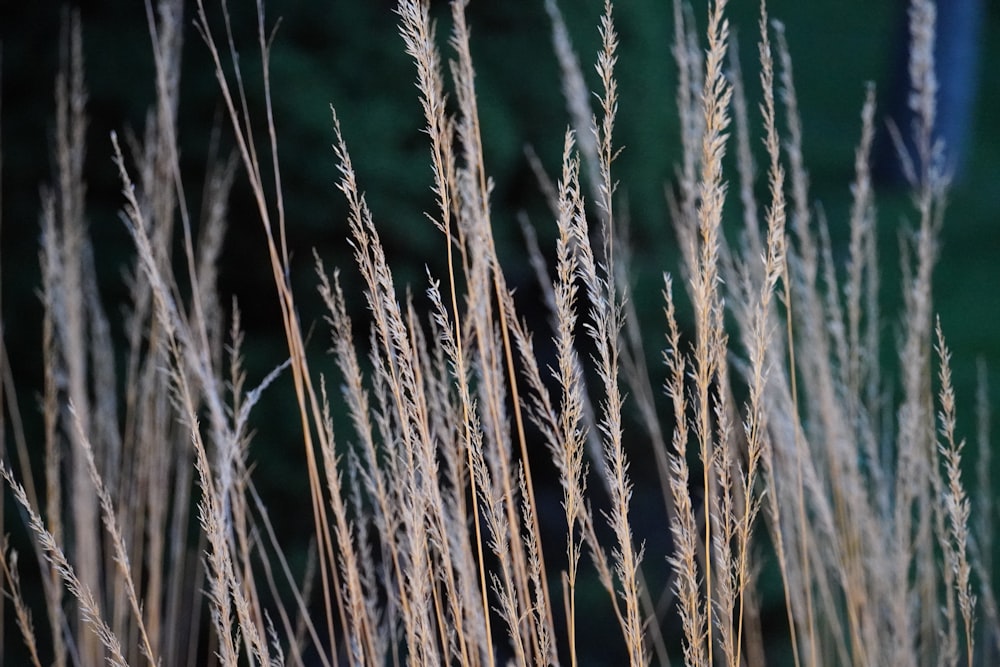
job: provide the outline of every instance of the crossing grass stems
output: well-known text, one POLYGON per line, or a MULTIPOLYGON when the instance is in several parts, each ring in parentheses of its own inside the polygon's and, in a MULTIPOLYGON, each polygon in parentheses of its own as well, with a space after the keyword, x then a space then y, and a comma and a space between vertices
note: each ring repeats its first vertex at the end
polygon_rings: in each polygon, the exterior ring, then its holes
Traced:
MULTIPOLYGON (((787 637, 794 665, 986 665, 1000 638, 988 556, 991 507, 986 498, 973 507, 961 470, 968 453, 958 431, 949 349, 930 297, 948 182, 935 136, 934 3, 910 2, 915 155, 903 155, 915 205, 900 277, 888 277, 901 291, 899 401, 890 404, 883 370, 875 200, 869 167, 878 101, 870 86, 861 113, 845 262, 835 261, 826 220, 812 213, 790 55, 782 27, 759 8, 757 82, 742 79, 723 0, 709 4, 704 45, 689 6, 673 3, 681 153, 669 204, 683 263, 663 278, 664 370, 647 368, 633 304, 615 179, 618 43, 611 0, 599 18, 598 89, 591 96, 557 4, 546 0, 571 120, 554 184, 542 178, 557 233, 553 268, 530 243, 552 327, 520 316, 491 231, 493 209, 464 1, 452 0, 445 56, 426 1, 399 0, 399 31, 413 63, 429 149, 434 209, 425 214, 447 256, 445 275, 429 274, 422 297, 397 284, 335 111, 330 125, 360 294, 345 294, 341 274, 316 259, 317 279, 339 379, 315 371, 293 291, 269 59, 276 37, 258 2, 259 81, 245 79, 227 6, 195 5, 194 25, 214 63, 236 154, 211 163, 200 220, 189 214, 177 146, 184 2, 147 3, 157 93, 144 136, 111 140, 122 189, 122 220, 134 242, 120 379, 86 226, 86 92, 79 19, 68 20, 56 93, 55 178, 42 195, 43 443, 27 443, 6 360, 3 477, 24 518, 38 568, 44 623, 35 623, 19 573, 24 559, 5 541, 1 561, 4 590, 31 665, 304 665, 412 665, 588 664, 579 635, 581 582, 595 579, 617 624, 621 654, 628 664, 765 665, 770 651, 761 628, 760 572, 778 571, 787 637), (232 184, 247 178, 272 272, 289 357, 252 389, 244 369, 239 308, 221 303, 217 281, 232 184), (291 375, 316 544, 307 573, 289 565, 255 484, 249 447, 252 412, 280 374, 291 375), (633 531, 633 490, 627 428, 637 428, 659 468, 670 550, 654 554, 633 531), (558 478, 564 529, 542 534, 537 486, 539 460, 558 478), (367 330, 356 336, 349 301, 363 298, 367 330), (739 205, 744 224, 737 234, 723 228, 724 209, 739 205), (759 128, 750 124, 746 87, 759 86, 759 128), (693 308, 691 327, 677 320, 678 284, 693 308), (555 351, 551 367, 534 351, 537 337, 550 337, 555 351), (650 590, 646 573, 669 570, 664 590, 650 590), (334 433, 336 410, 345 411, 352 434, 334 433), (650 378, 665 377, 661 410, 650 378), (249 104, 250 86, 262 92, 262 109, 249 104), (753 148, 760 140, 764 159, 757 173, 753 148), (664 623, 663 599, 680 623, 664 623)), ((978 450, 988 452, 988 426, 980 427, 978 450)))

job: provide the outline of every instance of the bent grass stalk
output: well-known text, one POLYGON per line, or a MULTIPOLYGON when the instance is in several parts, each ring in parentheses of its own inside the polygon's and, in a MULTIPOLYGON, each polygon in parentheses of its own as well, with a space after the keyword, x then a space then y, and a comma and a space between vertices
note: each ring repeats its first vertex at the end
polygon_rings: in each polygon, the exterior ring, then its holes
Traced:
MULTIPOLYGON (((619 44, 611 0, 605 0, 598 27, 596 115, 556 2, 545 0, 573 129, 564 130, 559 179, 548 189, 557 235, 552 273, 535 249, 532 258, 554 320, 549 329, 523 318, 493 234, 494 214, 465 0, 450 3, 451 82, 446 82, 428 1, 399 1, 399 32, 413 63, 429 148, 435 211, 426 215, 444 242, 445 278, 428 273, 425 295, 402 298, 378 229, 376 206, 366 199, 335 111, 333 152, 347 209, 347 238, 361 281, 360 294, 345 293, 340 275, 314 262, 342 387, 339 397, 306 350, 292 273, 269 61, 279 35, 267 32, 262 2, 255 9, 261 81, 245 80, 228 5, 221 1, 216 22, 199 0, 193 21, 213 64, 237 152, 208 179, 206 217, 196 238, 182 186, 177 127, 182 2, 163 0, 146 6, 155 67, 156 111, 143 143, 111 144, 123 191, 123 221, 135 246, 123 397, 117 393, 109 334, 83 219, 85 94, 79 23, 70 31, 57 93, 56 182, 42 201, 45 488, 37 496, 22 435, 16 473, 5 460, 0 471, 24 515, 44 583, 47 628, 33 626, 15 552, 3 549, 4 583, 31 663, 41 664, 38 647, 52 646, 52 664, 194 664, 209 654, 223 666, 303 664, 312 650, 324 665, 579 665, 591 659, 582 629, 593 589, 603 589, 619 633, 619 659, 641 667, 677 648, 685 665, 755 665, 770 658, 756 630, 759 558, 775 560, 783 591, 767 603, 784 614, 793 662, 813 666, 832 655, 842 665, 976 663, 977 647, 998 641, 978 620, 979 602, 995 624, 995 602, 988 588, 990 543, 960 472, 968 454, 958 432, 950 354, 929 297, 947 185, 934 136, 933 2, 914 0, 911 17, 916 154, 905 157, 918 221, 904 260, 900 405, 882 402, 888 374, 878 368, 879 326, 874 197, 868 168, 876 113, 874 91, 866 90, 855 168, 845 282, 840 280, 826 219, 812 213, 790 57, 780 24, 771 24, 762 1, 758 49, 767 201, 757 204, 750 124, 724 0, 710 4, 702 52, 691 9, 673 3, 682 154, 670 203, 683 259, 680 275, 695 312, 691 331, 679 318, 672 275, 664 273, 665 403, 659 415, 632 320, 616 181, 619 44), (248 442, 253 410, 285 366, 290 366, 311 507, 321 601, 310 605, 253 483, 248 442), (237 161, 247 175, 264 236, 289 356, 254 389, 245 389, 238 308, 224 314, 215 285, 230 186, 237 161), (654 446, 672 543, 650 559, 636 521, 630 465, 633 403, 654 446), (728 186, 725 158, 734 117, 744 237, 731 245, 723 225, 728 186), (539 464, 555 470, 561 494, 560 521, 547 523, 539 464), (670 599, 680 636, 664 636, 655 598, 670 599), (365 305, 367 360, 355 346, 354 299, 365 305), (292 591, 287 608, 272 574, 274 557, 292 591), (334 431, 337 410, 344 410, 356 443, 334 431), (75 467, 68 490, 59 487, 61 456, 75 467), (551 339, 554 362, 534 347, 538 331, 551 339), (562 584, 562 611, 553 608, 549 578, 562 584), (223 363, 225 318, 232 320, 228 368, 223 363), (251 104, 250 86, 263 88, 263 116, 251 104), (771 546, 756 540, 758 519, 765 523, 771 546), (648 580, 667 580, 668 592, 648 590, 648 580), (779 77, 772 61, 770 32, 776 34, 779 77), (670 577, 646 577, 661 566, 670 577)), ((20 418, 5 374, 6 408, 20 418)))

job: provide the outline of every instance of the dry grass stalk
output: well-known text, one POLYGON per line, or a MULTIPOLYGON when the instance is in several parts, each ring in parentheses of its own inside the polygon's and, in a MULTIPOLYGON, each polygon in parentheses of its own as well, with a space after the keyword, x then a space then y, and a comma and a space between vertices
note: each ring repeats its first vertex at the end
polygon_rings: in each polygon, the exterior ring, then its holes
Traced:
POLYGON ((18 563, 18 555, 5 540, 0 555, 0 566, 5 584, 4 593, 13 603, 15 610, 15 620, 34 667, 41 667, 41 661, 38 654, 38 649, 30 610, 24 600, 21 590, 18 563))
POLYGON ((631 304, 615 182, 618 42, 610 0, 602 7, 596 116, 557 5, 546 2, 574 129, 565 131, 560 176, 549 191, 557 232, 553 274, 532 254, 552 315, 553 366, 543 370, 529 323, 520 318, 493 239, 491 197, 464 1, 451 2, 451 103, 427 1, 400 0, 397 10, 404 47, 413 60, 429 149, 436 210, 428 214, 447 251, 447 277, 429 275, 424 298, 400 292, 337 119, 333 115, 334 150, 367 320, 366 350, 359 351, 340 274, 315 264, 342 386, 337 397, 310 364, 293 292, 268 64, 272 43, 259 2, 257 44, 262 61, 265 118, 252 115, 227 5, 220 2, 221 33, 199 0, 194 22, 213 60, 238 152, 212 169, 199 235, 187 209, 176 146, 183 3, 165 0, 146 10, 153 46, 157 100, 144 136, 111 143, 123 190, 123 220, 136 248, 125 337, 124 397, 118 395, 109 327, 100 304, 84 215, 83 131, 86 121, 79 22, 73 21, 56 96, 57 181, 42 201, 45 488, 37 495, 25 446, 18 444, 21 483, 5 462, 1 472, 24 513, 42 571, 49 635, 35 635, 12 550, 0 562, 17 624, 34 665, 41 664, 37 647, 49 643, 54 664, 196 664, 205 624, 208 650, 224 666, 304 664, 311 647, 324 665, 583 664, 588 658, 580 632, 588 576, 605 590, 630 665, 669 661, 633 527, 627 386, 656 452, 673 549, 645 567, 668 563, 682 636, 675 639, 686 665, 764 663, 756 582, 762 558, 773 557, 780 572, 792 654, 799 664, 975 664, 976 649, 997 643, 996 602, 990 592, 989 532, 960 475, 965 449, 958 433, 950 357, 939 322, 932 332, 931 280, 947 182, 934 137, 933 3, 915 0, 911 16, 916 153, 907 157, 918 223, 905 244, 900 403, 893 416, 880 369, 875 207, 869 167, 876 99, 870 87, 863 106, 843 281, 823 212, 812 213, 790 57, 780 24, 771 24, 761 2, 759 57, 767 198, 759 205, 746 97, 722 0, 710 6, 703 54, 690 8, 673 4, 682 153, 671 203, 683 258, 680 274, 695 311, 692 341, 678 320, 673 277, 664 274, 666 393, 673 414, 660 423, 631 304), (290 367, 301 425, 322 599, 318 612, 298 585, 251 478, 248 447, 251 411, 285 365, 290 367), (247 173, 266 241, 290 359, 248 391, 238 309, 224 313, 214 284, 236 164, 247 173), (534 426, 560 482, 563 533, 543 535, 527 421, 534 426), (731 246, 722 225, 729 198, 724 160, 734 124, 744 235, 731 246), (561 550, 562 615, 553 608, 546 555, 561 550), (335 407, 345 408, 354 436, 334 434, 335 407), (610 553, 591 504, 605 499, 610 553), (769 551, 754 536, 761 514, 770 537, 769 551), (281 572, 293 603, 283 605, 274 573, 281 572), (78 618, 63 619, 65 586, 78 618), (74 466, 67 490, 59 485, 62 465, 74 466), (938 356, 937 392, 933 392, 932 351, 938 356), (268 145, 253 139, 262 121, 268 145))

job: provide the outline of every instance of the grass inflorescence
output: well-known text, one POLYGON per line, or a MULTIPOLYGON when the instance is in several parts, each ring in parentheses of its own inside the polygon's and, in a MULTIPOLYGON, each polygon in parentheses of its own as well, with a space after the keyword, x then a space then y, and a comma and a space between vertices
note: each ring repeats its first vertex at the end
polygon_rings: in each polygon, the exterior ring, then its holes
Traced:
MULTIPOLYGON (((597 90, 590 94, 557 2, 546 0, 568 111, 560 163, 550 179, 535 159, 552 218, 554 249, 544 253, 529 229, 526 245, 549 318, 525 318, 494 239, 494 207, 465 1, 452 0, 443 41, 426 0, 398 1, 399 33, 413 65, 429 155, 433 208, 424 214, 445 258, 421 285, 400 285, 335 109, 330 124, 338 189, 347 203, 342 233, 356 266, 332 271, 315 255, 320 314, 304 314, 295 292, 269 59, 278 34, 257 4, 256 75, 249 74, 226 3, 194 6, 193 26, 212 62, 235 153, 211 165, 198 220, 188 210, 177 140, 184 2, 147 3, 157 93, 144 135, 111 136, 111 153, 121 186, 121 219, 136 249, 121 330, 115 335, 100 296, 87 226, 84 162, 87 99, 79 20, 67 21, 63 65, 56 87, 55 178, 42 194, 42 441, 27 444, 15 399, 6 400, 4 431, 15 435, 1 468, 39 568, 27 595, 17 550, 5 541, 1 559, 3 589, 15 612, 3 651, 20 641, 33 665, 498 665, 593 665, 599 643, 621 664, 988 665, 1000 639, 988 554, 991 505, 971 493, 961 471, 970 464, 951 376, 951 353, 932 302, 932 279, 950 179, 935 132, 934 2, 911 1, 911 95, 913 151, 899 149, 912 194, 914 224, 903 234, 901 276, 880 276, 871 160, 878 96, 870 86, 860 116, 845 248, 834 248, 828 222, 811 202, 792 67, 784 30, 761 2, 755 82, 743 80, 724 0, 709 3, 704 41, 690 7, 674 2, 680 155, 668 198, 682 265, 663 274, 661 313, 636 313, 616 166, 619 46, 612 1, 606 0, 598 23, 597 90), (245 366, 240 309, 221 299, 218 274, 234 182, 243 178, 260 227, 288 354, 253 388, 245 366), (251 443, 253 417, 278 389, 292 391, 303 464, 297 480, 313 531, 307 564, 288 557, 257 485, 251 443), (903 295, 896 336, 899 378, 882 368, 885 324, 878 297, 886 279, 903 295), (659 496, 666 519, 655 542, 636 519, 638 494, 659 496), (661 367, 647 365, 641 330, 663 328, 661 367), (598 640, 582 636, 583 619, 595 613, 612 620, 598 640), (310 335, 329 337, 332 367, 307 352, 310 335), (653 468, 662 488, 652 492, 632 474, 639 464, 653 468), (759 93, 759 116, 749 112, 748 89, 759 93), (322 333, 302 324, 322 316, 322 333)), ((981 415, 977 448, 988 452, 988 420, 981 415)))

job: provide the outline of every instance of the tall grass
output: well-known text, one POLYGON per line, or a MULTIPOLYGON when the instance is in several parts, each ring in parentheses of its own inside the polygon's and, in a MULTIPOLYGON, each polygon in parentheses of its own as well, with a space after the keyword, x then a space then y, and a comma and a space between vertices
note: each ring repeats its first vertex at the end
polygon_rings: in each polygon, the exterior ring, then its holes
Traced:
MULTIPOLYGON (((758 40, 760 127, 753 127, 723 0, 710 4, 703 46, 690 8, 674 3, 681 152, 670 205, 683 262, 676 274, 664 273, 665 369, 647 369, 639 329, 654 324, 630 302, 628 255, 615 173, 618 45, 611 1, 604 2, 596 64, 599 88, 591 97, 556 2, 546 1, 571 120, 554 184, 542 175, 556 229, 555 265, 548 268, 529 234, 530 254, 550 309, 550 326, 522 318, 493 239, 491 194, 464 1, 450 3, 447 68, 427 2, 399 0, 399 32, 413 63, 429 148, 434 209, 425 213, 447 257, 443 276, 429 273, 420 296, 397 283, 335 111, 330 126, 358 282, 315 262, 337 379, 316 371, 293 289, 269 61, 274 35, 258 2, 259 82, 245 77, 227 5, 195 7, 194 25, 213 62, 236 152, 211 163, 200 220, 191 219, 176 146, 183 2, 164 0, 147 8, 157 95, 144 135, 110 138, 122 189, 122 221, 136 246, 120 357, 98 289, 86 219, 86 95, 79 20, 68 21, 56 94, 55 177, 42 196, 43 443, 27 443, 9 372, 4 377, 4 432, 14 434, 1 471, 27 527, 41 595, 27 595, 16 550, 4 545, 2 579, 30 665, 593 664, 580 621, 594 610, 595 586, 616 624, 599 641, 616 645, 622 663, 857 665, 989 664, 997 654, 1000 624, 990 586, 988 476, 978 481, 984 500, 973 502, 961 472, 967 460, 951 378, 951 354, 930 299, 948 185, 935 128, 934 3, 914 0, 910 10, 912 104, 916 153, 901 153, 913 196, 913 222, 901 241, 903 275, 887 277, 904 296, 897 337, 899 379, 884 369, 876 211, 869 164, 878 102, 870 87, 861 114, 846 258, 836 256, 826 220, 810 201, 791 60, 782 28, 761 4, 758 40), (216 278, 232 186, 246 177, 265 241, 289 355, 252 388, 244 368, 239 308, 221 303, 216 278), (291 375, 314 529, 314 559, 304 573, 290 565, 256 485, 249 446, 253 410, 279 375, 291 375), (671 541, 655 554, 634 531, 635 458, 656 462, 671 541), (541 480, 555 475, 561 495, 558 527, 546 522, 541 480), (762 630, 762 604, 781 610, 783 628, 762 630), (692 305, 693 323, 679 321, 677 284, 692 305), (780 600, 766 597, 761 577, 780 578, 780 600), (649 454, 627 446, 632 428, 654 448, 649 454), (552 338, 553 361, 535 351, 536 338, 552 338), (658 410, 653 378, 663 376, 666 410, 658 410), (40 600, 45 623, 33 620, 28 600, 40 600), (723 225, 737 205, 743 228, 723 225), (249 87, 262 91, 262 109, 250 104, 249 87), (757 174, 754 146, 762 140, 764 161, 757 174), (367 307, 360 321, 350 305, 357 298, 367 307)), ((977 447, 987 454, 990 430, 983 409, 977 447)))

